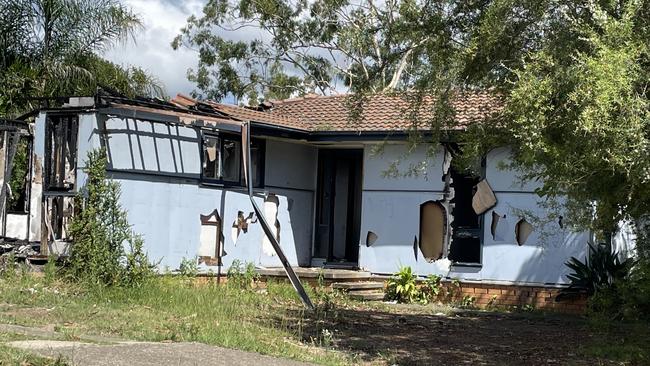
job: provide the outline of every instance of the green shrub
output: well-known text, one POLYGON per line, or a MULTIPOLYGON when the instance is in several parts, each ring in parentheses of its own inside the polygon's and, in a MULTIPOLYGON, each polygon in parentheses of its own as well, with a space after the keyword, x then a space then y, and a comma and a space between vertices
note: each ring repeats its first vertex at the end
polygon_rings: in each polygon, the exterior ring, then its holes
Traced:
POLYGON ((437 275, 430 275, 424 280, 424 284, 420 288, 420 297, 419 301, 424 304, 426 304, 437 299, 442 292, 441 277, 437 275))
POLYGON ((253 283, 259 280, 259 275, 257 272, 253 263, 248 262, 244 264, 239 260, 234 260, 229 268, 227 273, 228 279, 228 285, 237 287, 241 289, 250 289, 253 283))
POLYGON ((17 267, 15 255, 13 251, 8 254, 0 257, 0 276, 7 280, 14 280, 17 276, 16 271, 18 267, 17 267))
POLYGON ((57 261, 57 257, 54 255, 50 255, 43 269, 45 283, 49 285, 55 281, 58 273, 57 261))
POLYGON ((193 277, 197 276, 199 270, 198 265, 196 258, 182 258, 179 267, 179 273, 181 276, 188 277, 193 277))
POLYGON ((588 300, 588 314, 593 317, 603 320, 650 320, 650 262, 646 260, 641 260, 634 265, 626 278, 616 280, 610 287, 599 290, 588 300))
POLYGON ((597 292, 609 289, 627 276, 632 264, 632 260, 625 260, 621 261, 617 252, 612 250, 611 244, 606 243, 595 245, 589 244, 589 253, 583 262, 573 256, 565 265, 574 271, 567 276, 570 281, 569 287, 561 290, 557 299, 559 300, 579 294, 593 295, 597 292))
POLYGON ((465 295, 462 299, 458 305, 460 308, 467 309, 471 309, 475 308, 475 306, 476 298, 472 296, 468 295, 465 295))
POLYGON ((559 300, 580 294, 589 295, 587 312, 591 317, 606 320, 633 320, 650 318, 650 261, 642 256, 637 262, 630 259, 620 260, 617 252, 612 250, 611 245, 607 244, 600 244, 596 246, 590 245, 590 251, 584 262, 573 257, 566 265, 574 271, 568 277, 571 282, 569 287, 561 291, 557 298, 559 300))
POLYGON ((133 232, 127 218, 127 213, 120 206, 120 184, 106 178, 107 157, 104 149, 89 151, 86 162, 87 182, 76 198, 76 207, 80 209, 74 216, 70 225, 70 232, 73 242, 66 272, 70 280, 103 286, 114 285, 139 286, 153 274, 154 265, 150 263, 144 250, 141 237, 133 232), (125 245, 130 249, 127 253, 125 245))
POLYGON ((421 298, 421 292, 416 283, 416 277, 413 273, 411 267, 407 266, 402 266, 399 271, 388 279, 386 297, 390 300, 395 300, 401 303, 411 303, 417 301, 421 298))

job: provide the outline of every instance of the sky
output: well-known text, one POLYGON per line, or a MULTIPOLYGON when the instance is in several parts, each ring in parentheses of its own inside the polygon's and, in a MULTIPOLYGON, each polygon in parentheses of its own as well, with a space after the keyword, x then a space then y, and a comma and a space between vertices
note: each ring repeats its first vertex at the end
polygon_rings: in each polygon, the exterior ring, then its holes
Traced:
POLYGON ((129 7, 142 18, 144 29, 136 33, 135 42, 129 41, 124 44, 118 45, 104 53, 104 57, 111 61, 124 66, 138 66, 148 71, 155 76, 164 84, 166 92, 169 96, 174 96, 178 93, 188 94, 194 89, 192 84, 186 79, 187 69, 196 66, 198 55, 193 51, 186 49, 173 50, 170 45, 174 37, 179 34, 180 29, 186 24, 186 19, 193 14, 200 14, 205 0, 123 0, 122 2, 129 7))

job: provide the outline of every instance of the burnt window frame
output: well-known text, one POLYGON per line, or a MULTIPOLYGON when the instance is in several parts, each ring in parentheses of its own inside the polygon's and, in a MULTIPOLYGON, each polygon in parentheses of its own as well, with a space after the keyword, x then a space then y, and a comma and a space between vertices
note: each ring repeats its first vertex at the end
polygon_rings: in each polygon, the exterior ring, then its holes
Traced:
MULTIPOLYGON (((213 185, 225 187, 235 187, 237 188, 244 187, 244 180, 243 147, 241 143, 241 134, 229 132, 215 131, 211 131, 202 130, 200 142, 200 159, 201 168, 200 179, 202 184, 207 185, 213 185), (240 158, 238 180, 227 180, 206 176, 205 161, 206 138, 218 139, 219 157, 222 155, 223 141, 233 141, 238 142, 240 158)), ((251 138, 251 150, 256 147, 259 152, 259 156, 256 175, 258 182, 252 186, 255 188, 264 188, 265 161, 266 151, 266 140, 257 138, 251 138)))
MULTIPOLYGON (((25 196, 23 201, 22 199, 22 209, 18 209, 14 206, 10 206, 8 202, 5 203, 7 214, 24 215, 30 213, 31 195, 32 165, 33 165, 32 159, 33 153, 34 139, 32 135, 22 135, 18 139, 26 141, 26 150, 27 156, 25 177, 23 189, 25 196)), ((15 173, 15 160, 14 162, 14 167, 12 171, 12 177, 15 173)), ((12 192, 12 194, 16 194, 16 192, 12 192)))
MULTIPOLYGON (((67 113, 63 114, 55 113, 56 114, 47 113, 45 121, 45 133, 44 156, 44 191, 50 191, 69 192, 75 190, 77 185, 76 176, 76 171, 78 167, 78 148, 79 138, 78 134, 79 130, 79 115, 67 113), (64 133, 71 141, 73 147, 72 156, 72 165, 75 172, 75 181, 70 187, 66 187, 64 183, 65 179, 65 171, 63 171, 63 178, 61 179, 61 185, 53 185, 51 179, 56 174, 52 172, 53 152, 53 144, 52 133, 64 133), (69 125, 63 126, 60 124, 53 130, 53 124, 55 119, 59 121, 67 118, 69 121, 69 125)), ((65 161, 65 148, 58 153, 62 154, 61 158, 65 161)), ((62 168, 65 169, 65 164, 62 168)))

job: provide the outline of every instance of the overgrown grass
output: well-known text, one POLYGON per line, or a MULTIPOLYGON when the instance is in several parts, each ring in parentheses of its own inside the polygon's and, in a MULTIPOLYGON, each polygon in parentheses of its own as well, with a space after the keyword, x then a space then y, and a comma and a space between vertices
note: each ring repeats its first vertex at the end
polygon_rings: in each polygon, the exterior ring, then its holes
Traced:
POLYGON ((620 322, 601 320, 590 321, 590 326, 596 333, 591 342, 581 350, 584 355, 594 357, 616 361, 627 364, 642 365, 646 365, 650 364, 650 324, 643 322, 620 322))
MULTIPOLYGON (((156 277, 141 287, 101 287, 91 288, 46 277, 36 277, 19 270, 8 278, 0 276, 0 322, 31 326, 47 326, 61 334, 61 339, 77 340, 89 335, 146 341, 193 341, 327 365, 343 365, 364 363, 391 364, 395 357, 405 357, 398 351, 384 347, 377 350, 373 345, 345 341, 366 334, 375 336, 371 325, 373 321, 392 322, 401 329, 385 337, 403 338, 397 349, 406 350, 416 336, 399 323, 415 319, 435 328, 441 325, 431 315, 443 313, 446 326, 457 326, 460 333, 468 331, 467 316, 455 317, 457 310, 451 307, 434 304, 423 305, 407 304, 363 303, 352 301, 337 293, 305 287, 317 305, 317 312, 306 313, 290 284, 269 281, 265 288, 251 288, 248 276, 242 273, 242 278, 227 285, 210 282, 200 284, 186 276, 168 276, 156 277), (365 322, 365 333, 356 334, 355 321, 365 322)), ((606 359, 637 364, 650 364, 650 331, 645 324, 606 323, 593 325, 584 331, 579 353, 587 359, 606 359)), ((36 357, 1 345, 10 339, 0 333, 0 365, 58 365, 55 360, 36 357)), ((534 312, 516 315, 530 317, 531 327, 549 322, 545 314, 534 312)), ((571 323, 549 320, 570 327, 583 327, 587 325, 583 319, 571 318, 571 323)))
POLYGON ((289 284, 270 282, 262 295, 255 289, 209 283, 198 285, 182 277, 165 276, 154 279, 141 288, 125 287, 99 287, 87 290, 77 285, 55 281, 48 284, 42 279, 27 275, 20 275, 9 281, 0 278, 0 322, 32 326, 54 325, 56 330, 68 335, 89 334, 147 341, 192 341, 323 364, 338 365, 353 363, 355 357, 317 346, 320 342, 313 344, 303 342, 302 328, 297 324, 302 320, 295 318, 295 311, 302 306, 289 284), (288 316, 289 309, 295 310, 288 316))
POLYGON ((31 366, 65 366, 66 364, 64 360, 38 356, 25 351, 9 347, 3 344, 6 342, 16 341, 29 339, 29 337, 12 333, 4 333, 0 332, 0 366, 10 365, 31 366))

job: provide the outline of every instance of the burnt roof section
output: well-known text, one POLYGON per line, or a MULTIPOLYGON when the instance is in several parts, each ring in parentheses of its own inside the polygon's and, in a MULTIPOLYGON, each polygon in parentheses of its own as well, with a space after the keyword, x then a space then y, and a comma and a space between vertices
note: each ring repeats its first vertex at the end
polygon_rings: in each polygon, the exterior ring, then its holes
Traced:
POLYGON ((295 120, 294 118, 267 113, 250 108, 219 103, 212 101, 200 101, 181 94, 179 94, 171 100, 171 103, 182 108, 193 109, 200 108, 203 110, 209 110, 215 113, 228 116, 243 121, 251 121, 252 123, 273 126, 277 126, 307 132, 310 130, 308 126, 295 120))
MULTIPOLYGON (((192 119, 202 122, 238 123, 244 121, 250 121, 253 126, 277 129, 312 135, 321 134, 333 135, 402 133, 415 129, 424 132, 431 131, 431 121, 435 116, 435 98, 425 97, 418 104, 418 111, 413 114, 413 104, 402 95, 377 94, 368 96, 364 99, 359 118, 354 119, 350 116, 355 104, 348 95, 321 96, 311 95, 300 98, 265 102, 256 108, 236 106, 212 101, 202 101, 180 94, 169 101, 147 98, 128 98, 121 96, 98 94, 96 99, 97 107, 108 106, 142 110, 153 113, 159 113, 178 116, 184 123, 192 123, 192 119)), ((457 93, 450 99, 454 124, 451 130, 463 130, 470 124, 484 120, 501 111, 503 105, 497 94, 484 91, 467 91, 457 93)))
MULTIPOLYGON (((348 95, 320 96, 310 95, 300 98, 265 102, 257 108, 241 107, 209 101, 200 101, 180 94, 170 102, 180 107, 206 110, 206 106, 212 108, 212 112, 224 114, 237 119, 248 120, 255 123, 294 129, 307 132, 402 132, 417 129, 421 131, 428 131, 435 116, 435 98, 425 97, 418 104, 417 112, 413 112, 413 103, 401 95, 377 94, 365 98, 358 118, 353 118, 352 113, 356 105, 348 95)), ((488 118, 502 110, 502 104, 496 94, 483 91, 469 91, 455 94, 450 101, 453 112, 454 125, 451 129, 462 130, 472 123, 479 122, 488 118)))

